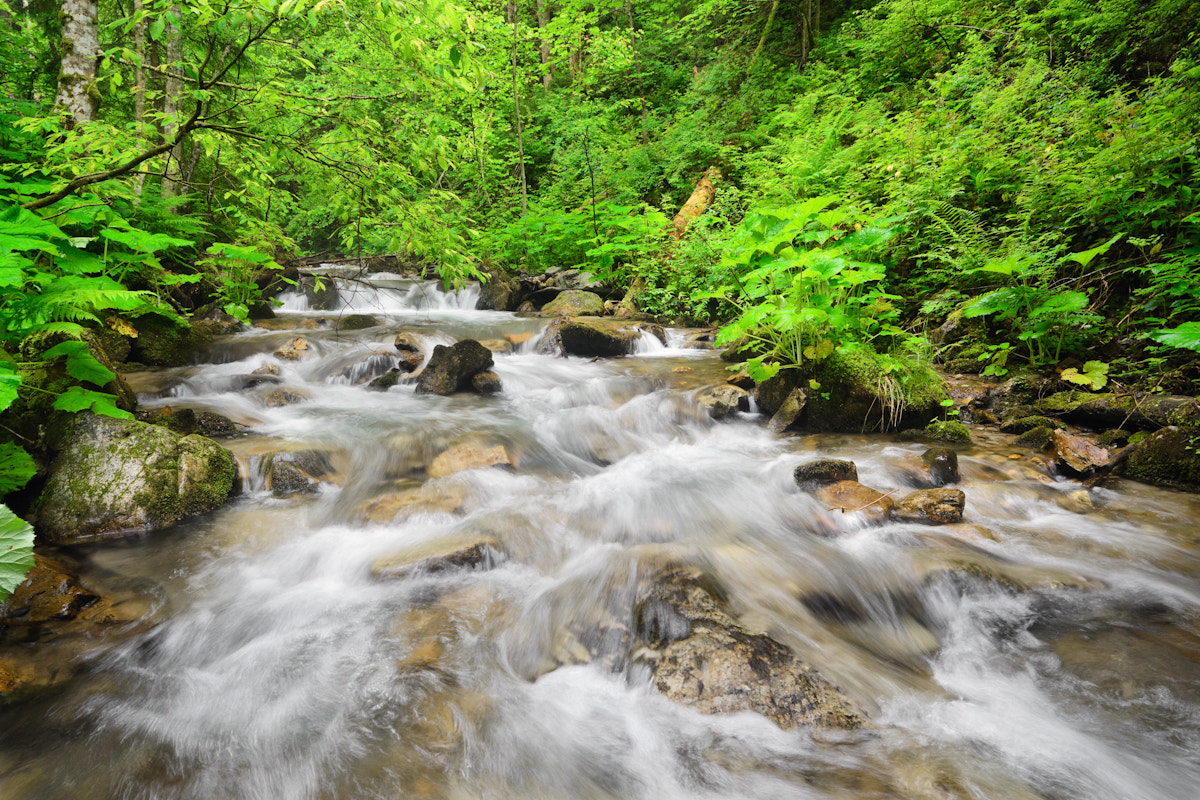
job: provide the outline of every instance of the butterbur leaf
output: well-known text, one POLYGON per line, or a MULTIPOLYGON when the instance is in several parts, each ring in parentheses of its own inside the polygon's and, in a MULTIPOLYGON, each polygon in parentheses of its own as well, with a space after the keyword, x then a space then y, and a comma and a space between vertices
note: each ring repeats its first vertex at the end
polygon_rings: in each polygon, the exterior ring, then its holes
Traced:
POLYGON ((776 375, 781 368, 781 364, 774 362, 766 362, 763 357, 757 357, 748 360, 746 363, 746 370, 748 374, 756 383, 760 383, 776 375))
POLYGON ((116 406, 116 397, 110 394, 89 390, 74 385, 56 399, 53 406, 56 410, 72 412, 91 411, 98 414, 111 417, 125 419, 134 419, 133 415, 116 406))
POLYGON ((1099 361, 1087 361, 1082 368, 1067 368, 1060 373, 1061 378, 1075 384, 1092 388, 1094 390, 1102 389, 1107 383, 1108 378, 1109 364, 1099 361))
POLYGON ((1150 333, 1150 338, 1162 344, 1174 347, 1200 352, 1200 322, 1186 322, 1173 329, 1161 329, 1150 333))
POLYGON ((0 601, 5 600, 21 583, 34 564, 33 544, 34 530, 28 523, 18 517, 4 505, 0 505, 0 601))
POLYGON ((0 443, 0 497, 23 488, 36 473, 36 466, 32 458, 22 447, 9 443, 0 443))
POLYGON ((65 341, 49 349, 42 355, 46 358, 51 358, 63 355, 67 356, 66 369, 68 374, 75 379, 92 383, 99 386, 103 386, 113 380, 116 376, 112 371, 103 366, 91 353, 86 342, 78 341, 65 341))
POLYGON ((0 362, 0 411, 7 409, 18 397, 17 387, 21 384, 21 377, 14 372, 9 364, 0 362))
POLYGON ((1080 311, 1088 306, 1088 296, 1082 292, 1072 291, 1055 294, 1032 310, 1031 316, 1037 316, 1049 314, 1065 314, 1080 311))

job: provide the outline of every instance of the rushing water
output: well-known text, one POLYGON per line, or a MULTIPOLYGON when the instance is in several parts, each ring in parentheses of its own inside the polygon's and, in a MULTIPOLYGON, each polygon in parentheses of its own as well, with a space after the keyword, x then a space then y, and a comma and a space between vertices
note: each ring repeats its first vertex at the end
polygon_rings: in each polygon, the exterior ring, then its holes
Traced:
POLYGON ((427 282, 341 283, 350 312, 375 315, 381 325, 346 333, 330 312, 307 311, 302 295, 289 296, 284 317, 318 327, 287 331, 249 330, 220 342, 194 367, 132 376, 145 404, 220 411, 249 429, 228 443, 243 465, 245 492, 219 512, 131 542, 81 550, 90 569, 161 586, 159 619, 147 632, 93 650, 82 673, 63 691, 0 713, 0 798, 187 798, 1042 798, 1192 800, 1200 789, 1200 569, 1197 497, 1120 481, 1087 491, 992 432, 961 454, 968 524, 938 528, 901 524, 872 527, 825 509, 791 480, 795 465, 821 456, 853 459, 865 484, 883 490, 914 488, 910 462, 924 447, 879 437, 772 435, 750 414, 716 423, 697 411, 696 389, 723 380, 723 365, 711 354, 648 343, 639 357, 598 361, 537 355, 532 345, 546 321, 473 310, 473 290, 447 296, 427 282), (743 623, 778 638, 847 692, 871 718, 866 731, 781 730, 755 713, 708 717, 652 692, 647 675, 606 634, 606 614, 628 616, 637 576, 666 558, 696 562, 716 577, 743 623), (361 383, 395 355, 390 343, 401 330, 432 344, 534 334, 495 362, 505 390, 496 397, 415 395, 410 384, 371 393, 361 383), (491 568, 374 579, 371 565, 406 547, 482 535, 498 543, 491 568), (262 477, 267 453, 325 450, 336 473, 315 494, 274 497, 262 477), (515 469, 476 469, 427 480, 422 470, 438 452, 466 439, 505 446, 515 469), (378 499, 416 489, 431 501, 393 516, 370 513, 378 499), (562 657, 568 630, 600 651, 591 664, 562 657), (280 366, 280 383, 246 388, 245 376, 269 362, 280 366), (299 361, 279 361, 270 354, 299 334, 310 346, 299 361), (266 405, 266 393, 283 387, 302 398, 287 406, 266 405))

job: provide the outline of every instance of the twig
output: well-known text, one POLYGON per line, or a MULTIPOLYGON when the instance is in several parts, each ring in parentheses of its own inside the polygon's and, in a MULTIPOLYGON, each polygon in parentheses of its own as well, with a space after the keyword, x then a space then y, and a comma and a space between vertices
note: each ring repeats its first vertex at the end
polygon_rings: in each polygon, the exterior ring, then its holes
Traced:
POLYGON ((898 489, 894 489, 866 504, 849 512, 846 511, 845 507, 836 507, 828 508, 827 511, 832 511, 839 510, 844 514, 857 512, 869 507, 879 502, 883 499, 898 491, 898 489))

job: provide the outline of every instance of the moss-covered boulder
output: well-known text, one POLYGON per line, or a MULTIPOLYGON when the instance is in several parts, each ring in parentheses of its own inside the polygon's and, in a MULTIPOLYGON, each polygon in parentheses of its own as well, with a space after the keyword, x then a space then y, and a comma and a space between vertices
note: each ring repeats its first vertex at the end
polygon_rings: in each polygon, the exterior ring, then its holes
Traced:
POLYGON ((54 543, 70 544, 166 527, 186 517, 212 510, 223 504, 233 489, 236 470, 232 453, 209 439, 195 435, 181 436, 165 428, 134 421, 83 413, 70 420, 56 438, 61 450, 50 466, 48 479, 34 510, 39 534, 54 543))
POLYGON ((940 402, 948 396, 944 379, 930 367, 905 364, 867 350, 855 350, 847 352, 835 352, 817 365, 814 375, 821 388, 809 393, 803 420, 805 427, 814 431, 859 432, 899 429, 907 420, 925 422, 941 413, 940 402))
POLYGON ((1022 434, 1035 428, 1042 427, 1065 429, 1066 424, 1054 418, 1038 415, 1012 417, 1003 421, 999 428, 1003 432, 1017 434, 1022 434))
POLYGON ((604 312, 604 300, 598 295, 589 291, 571 289, 563 291, 555 298, 546 304, 541 310, 542 316, 601 316, 604 312))
POLYGON ((924 430, 924 438, 930 441, 954 444, 970 444, 972 440, 970 429, 962 422, 955 420, 935 420, 927 425, 924 430))
POLYGON ((161 318, 144 317, 138 319, 136 325, 139 335, 133 340, 130 357, 133 361, 154 366, 182 366, 194 362, 197 353, 210 343, 215 336, 236 331, 241 325, 231 318, 195 320, 191 323, 173 321, 161 318))
POLYGON ((1075 395, 1067 401, 1068 408, 1061 412, 1064 418, 1075 424, 1097 430, 1120 428, 1128 430, 1156 430, 1164 426, 1200 427, 1200 399, 1181 395, 1114 394, 1096 395, 1075 395))
POLYGON ((1130 448, 1118 467, 1120 474, 1128 478, 1148 483, 1200 492, 1200 429, 1171 426, 1149 435, 1130 448))
POLYGON ((589 357, 618 357, 636 352, 638 341, 644 334, 654 336, 665 344, 665 334, 660 326, 647 323, 634 323, 617 320, 589 317, 559 318, 550 323, 538 347, 538 353, 554 355, 573 355, 589 357))

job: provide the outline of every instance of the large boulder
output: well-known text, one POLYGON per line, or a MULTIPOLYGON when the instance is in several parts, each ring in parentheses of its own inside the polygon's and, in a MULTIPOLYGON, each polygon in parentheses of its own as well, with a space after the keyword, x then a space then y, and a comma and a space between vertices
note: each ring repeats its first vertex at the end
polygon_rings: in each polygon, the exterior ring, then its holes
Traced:
POLYGON ((604 302, 602 298, 592 292, 579 290, 565 290, 541 309, 541 316, 601 316, 604 312, 604 302))
POLYGON ((1052 396, 1043 402, 1043 408, 1058 413, 1072 423, 1098 430, 1114 428, 1156 430, 1163 426, 1200 426, 1200 399, 1177 395, 1090 394, 1079 392, 1069 392, 1052 396))
POLYGON ((520 280, 506 269, 498 265, 486 263, 480 266, 484 276, 480 283, 480 294, 475 308, 486 310, 509 311, 514 310, 519 301, 520 280))
POLYGON ((233 489, 236 470, 232 453, 208 439, 197 435, 181 436, 163 427, 88 413, 76 415, 57 438, 63 447, 51 465, 46 485, 34 508, 40 533, 54 543, 69 544, 166 527, 184 518, 220 507, 233 489))
POLYGON ((899 363, 865 349, 847 352, 835 352, 817 364, 814 376, 821 390, 811 392, 804 413, 804 426, 812 431, 861 432, 904 428, 906 422, 919 421, 923 423, 942 413, 941 401, 948 398, 945 380, 930 367, 899 363))
POLYGON ((435 347, 417 381, 416 392, 448 395, 458 391, 470 389, 472 379, 476 374, 489 369, 493 366, 492 352, 474 339, 464 339, 449 347, 440 344, 435 347))
POLYGON ((1122 476, 1142 482, 1200 492, 1200 429, 1172 426, 1154 433, 1123 451, 1118 470, 1122 476))
POLYGON ((695 567, 680 567, 657 574, 639 596, 634 615, 637 636, 644 648, 638 651, 650 660, 653 687, 665 696, 707 714, 755 711, 787 730, 801 725, 849 729, 861 727, 865 720, 849 699, 836 687, 784 645, 762 633, 753 632, 739 624, 721 607, 719 590, 695 567))
POLYGON ((538 350, 541 354, 560 355, 573 355, 589 357, 617 357, 637 352, 637 342, 643 334, 652 335, 665 344, 665 334, 659 325, 643 323, 632 324, 615 320, 590 317, 558 317, 548 326, 538 350))

